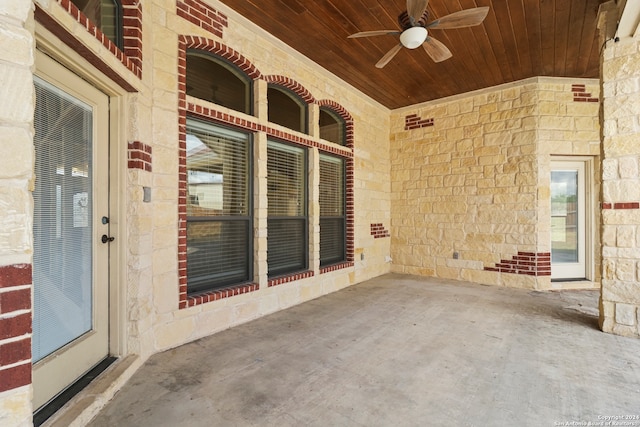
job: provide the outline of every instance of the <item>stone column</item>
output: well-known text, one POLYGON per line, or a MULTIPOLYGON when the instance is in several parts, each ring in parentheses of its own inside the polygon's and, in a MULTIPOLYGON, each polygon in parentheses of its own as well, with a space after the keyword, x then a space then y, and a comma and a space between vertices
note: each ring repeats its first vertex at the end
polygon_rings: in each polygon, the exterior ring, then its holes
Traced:
POLYGON ((602 211, 602 241, 603 245, 602 284, 600 324, 603 331, 626 336, 640 336, 640 175, 639 171, 640 149, 640 32, 636 30, 635 35, 607 41, 602 56, 602 127, 603 131, 602 146, 603 159, 602 170, 603 176, 602 211))
POLYGON ((33 74, 35 47, 34 36, 33 5, 31 1, 21 0, 2 0, 0 4, 0 29, 0 109, 0 425, 12 426, 31 425, 32 411, 31 397, 32 393, 31 383, 32 279, 31 269, 33 245, 32 230, 33 206, 31 192, 33 187, 34 163, 33 131, 34 101, 33 74))

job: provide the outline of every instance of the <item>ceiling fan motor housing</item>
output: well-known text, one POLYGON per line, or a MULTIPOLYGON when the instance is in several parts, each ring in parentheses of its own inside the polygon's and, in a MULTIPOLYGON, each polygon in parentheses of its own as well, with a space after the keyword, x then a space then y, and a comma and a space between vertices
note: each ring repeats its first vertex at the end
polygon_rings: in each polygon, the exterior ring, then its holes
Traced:
MULTIPOLYGON (((412 23, 407 11, 401 13, 398 17, 398 22, 403 31, 404 30, 413 27, 412 23)), ((429 17, 429 13, 426 9, 422 16, 416 21, 415 26, 420 26, 425 27, 429 21, 428 22, 429 17)))

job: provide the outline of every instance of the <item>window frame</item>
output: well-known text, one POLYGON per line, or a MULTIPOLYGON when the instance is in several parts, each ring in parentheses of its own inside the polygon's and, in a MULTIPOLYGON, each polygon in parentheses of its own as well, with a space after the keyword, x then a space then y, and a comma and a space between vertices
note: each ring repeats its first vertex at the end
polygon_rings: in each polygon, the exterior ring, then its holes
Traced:
POLYGON ((319 129, 319 138, 342 146, 347 146, 347 124, 343 117, 338 114, 332 109, 322 105, 319 109, 319 115, 318 119, 319 129), (322 126, 320 126, 320 120, 323 113, 328 115, 335 120, 337 124, 341 127, 341 131, 339 133, 339 142, 334 141, 322 138, 322 126))
MULTIPOLYGON (((185 226, 186 232, 185 236, 187 243, 189 238, 188 232, 189 224, 209 222, 214 223, 245 222, 247 227, 246 256, 246 267, 244 280, 238 281, 223 280, 218 283, 200 284, 208 279, 203 279, 195 284, 190 282, 189 267, 186 272, 187 288, 187 295, 192 296, 221 289, 252 283, 254 272, 254 238, 255 222, 253 193, 254 189, 254 134, 248 131, 228 126, 188 114, 186 116, 185 135, 190 135, 189 127, 192 123, 213 130, 220 129, 247 135, 247 149, 246 153, 247 163, 247 200, 246 215, 227 215, 200 217, 185 214, 185 226)), ((188 206, 189 190, 188 177, 187 179, 185 193, 188 206)), ((189 257, 187 252, 186 259, 187 266, 189 257)), ((186 165, 186 152, 185 154, 185 167, 186 165)), ((187 177, 189 169, 186 169, 187 177)))
POLYGON ((300 95, 284 86, 272 83, 269 83, 267 87, 267 118, 269 122, 279 125, 300 133, 309 134, 309 105, 300 95), (271 108, 271 104, 268 94, 270 90, 275 90, 283 94, 288 97, 301 108, 300 120, 302 125, 300 130, 291 128, 283 124, 272 121, 270 115, 273 110, 271 108))
POLYGON ((271 263, 269 261, 269 251, 267 251, 267 275, 269 279, 290 275, 309 270, 310 260, 310 251, 309 246, 310 238, 309 233, 310 227, 309 204, 309 153, 308 147, 298 145, 290 142, 268 137, 267 142, 267 199, 269 199, 269 146, 274 144, 299 149, 302 154, 303 160, 303 171, 301 175, 303 180, 299 185, 302 190, 301 199, 304 203, 302 211, 302 216, 271 216, 269 207, 267 205, 267 241, 269 244, 269 234, 273 227, 269 227, 269 223, 273 221, 292 221, 296 220, 303 223, 302 240, 301 246, 302 252, 303 265, 288 270, 278 269, 273 272, 271 263))
MULTIPOLYGON (((110 40, 117 48, 124 52, 124 21, 123 17, 124 13, 124 9, 121 0, 111 0, 114 5, 116 10, 115 15, 115 32, 114 36, 115 40, 113 40, 105 35, 106 38, 110 40)), ((95 22, 92 20, 90 21, 104 34, 102 30, 102 24, 95 22)), ((86 15, 77 5, 74 0, 70 0, 78 9, 82 13, 86 15)), ((99 0, 101 4, 103 0, 99 0)), ((102 3, 101 6, 102 9, 102 3)))
POLYGON ((253 116, 255 108, 254 105, 254 80, 235 64, 225 58, 203 49, 193 48, 187 48, 185 51, 185 74, 184 76, 186 85, 189 73, 189 67, 186 67, 186 62, 190 54, 195 54, 198 56, 206 58, 212 62, 226 69, 236 76, 238 80, 243 81, 246 85, 247 89, 246 100, 246 111, 242 111, 234 109, 223 104, 218 103, 192 95, 188 95, 205 102, 220 106, 236 112, 253 116))
POLYGON ((320 152, 318 166, 320 171, 318 185, 319 201, 319 212, 318 216, 320 229, 319 239, 320 247, 319 256, 320 268, 325 268, 334 265, 343 263, 347 261, 347 213, 347 159, 341 156, 332 155, 325 152, 320 152), (321 172, 323 158, 337 159, 341 164, 342 180, 340 184, 342 188, 341 207, 342 211, 342 215, 326 216, 322 215, 322 196, 321 192, 322 182, 322 170, 321 172), (341 246, 342 252, 340 259, 331 258, 327 261, 323 261, 322 256, 322 241, 323 237, 322 230, 322 219, 337 219, 339 218, 342 220, 342 242, 341 246))

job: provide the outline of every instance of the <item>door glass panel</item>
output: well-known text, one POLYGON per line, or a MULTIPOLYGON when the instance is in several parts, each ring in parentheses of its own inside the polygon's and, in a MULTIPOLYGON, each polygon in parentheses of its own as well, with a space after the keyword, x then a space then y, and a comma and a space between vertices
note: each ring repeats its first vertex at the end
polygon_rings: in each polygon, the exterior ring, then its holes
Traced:
POLYGON ((36 77, 35 148, 37 153, 35 166, 36 182, 34 193, 34 268, 33 359, 34 363, 74 340, 92 329, 92 163, 92 108, 55 87, 36 77))
POLYGON ((579 261, 578 214, 578 170, 569 170, 567 171, 557 170, 551 172, 551 224, 552 258, 552 263, 575 263, 579 261))

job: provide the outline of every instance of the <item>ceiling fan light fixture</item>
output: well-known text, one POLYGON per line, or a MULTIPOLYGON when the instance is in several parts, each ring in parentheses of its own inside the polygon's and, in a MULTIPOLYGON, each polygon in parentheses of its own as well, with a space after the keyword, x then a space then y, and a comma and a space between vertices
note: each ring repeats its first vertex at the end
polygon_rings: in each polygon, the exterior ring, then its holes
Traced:
POLYGON ((403 46, 409 49, 415 49, 422 45, 426 39, 428 34, 427 29, 421 26, 415 26, 404 30, 400 36, 400 40, 403 46))

